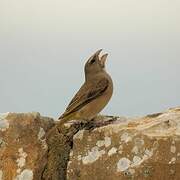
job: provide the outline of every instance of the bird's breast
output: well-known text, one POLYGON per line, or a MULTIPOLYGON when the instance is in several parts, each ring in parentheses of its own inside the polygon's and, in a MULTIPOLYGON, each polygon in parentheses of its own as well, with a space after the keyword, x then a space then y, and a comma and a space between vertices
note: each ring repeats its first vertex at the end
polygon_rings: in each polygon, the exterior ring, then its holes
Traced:
POLYGON ((103 109, 108 103, 112 96, 113 90, 113 86, 112 81, 110 81, 108 87, 104 93, 100 96, 95 99, 87 104, 82 108, 79 111, 80 118, 81 117, 85 119, 89 119, 89 120, 93 118, 99 113, 103 110, 103 109))

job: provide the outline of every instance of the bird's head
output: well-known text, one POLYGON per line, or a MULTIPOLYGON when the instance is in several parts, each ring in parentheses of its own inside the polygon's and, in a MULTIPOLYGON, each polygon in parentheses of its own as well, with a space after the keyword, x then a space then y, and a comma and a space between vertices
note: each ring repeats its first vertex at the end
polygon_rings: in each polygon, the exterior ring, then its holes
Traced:
POLYGON ((101 57, 99 56, 102 50, 101 48, 100 50, 99 50, 92 55, 88 60, 85 65, 85 75, 88 76, 92 76, 98 73, 99 72, 104 71, 105 67, 105 63, 108 55, 107 53, 101 56, 101 57))

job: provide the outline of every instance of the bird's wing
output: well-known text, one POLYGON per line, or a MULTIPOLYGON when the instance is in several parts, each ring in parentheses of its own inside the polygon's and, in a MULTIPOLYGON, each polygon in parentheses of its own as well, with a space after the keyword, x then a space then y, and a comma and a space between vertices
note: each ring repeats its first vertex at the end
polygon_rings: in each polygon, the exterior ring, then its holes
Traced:
POLYGON ((92 86, 92 84, 88 85, 85 83, 80 89, 71 101, 66 109, 66 110, 62 116, 58 119, 61 119, 70 114, 77 111, 95 99, 100 96, 105 92, 108 87, 109 82, 106 78, 102 78, 101 80, 95 82, 94 81, 92 86))

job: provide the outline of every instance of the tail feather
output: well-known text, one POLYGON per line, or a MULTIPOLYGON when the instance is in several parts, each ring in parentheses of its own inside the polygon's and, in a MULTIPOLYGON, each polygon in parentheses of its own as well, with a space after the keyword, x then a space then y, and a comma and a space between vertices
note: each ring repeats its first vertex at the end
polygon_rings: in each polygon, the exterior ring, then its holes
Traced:
POLYGON ((64 119, 58 119, 61 121, 58 122, 58 126, 62 126, 64 124, 68 121, 65 117, 64 119))
POLYGON ((60 126, 69 121, 75 119, 74 117, 74 113, 70 113, 72 114, 66 115, 62 114, 58 119, 60 120, 58 123, 59 127, 60 126))

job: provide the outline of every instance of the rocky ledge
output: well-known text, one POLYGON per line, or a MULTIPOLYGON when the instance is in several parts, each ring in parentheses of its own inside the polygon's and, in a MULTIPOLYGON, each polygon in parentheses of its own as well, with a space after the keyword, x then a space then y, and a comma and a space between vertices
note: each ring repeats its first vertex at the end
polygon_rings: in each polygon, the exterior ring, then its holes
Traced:
POLYGON ((133 118, 102 116, 97 117, 93 123, 84 124, 71 122, 62 127, 58 127, 58 123, 51 118, 43 117, 38 113, 8 113, 0 115, 0 180, 38 180, 42 179, 47 180, 100 180, 124 180, 129 179, 140 180, 149 179, 156 180, 180 180, 180 107, 170 109, 161 113, 152 114, 144 117, 133 118))

